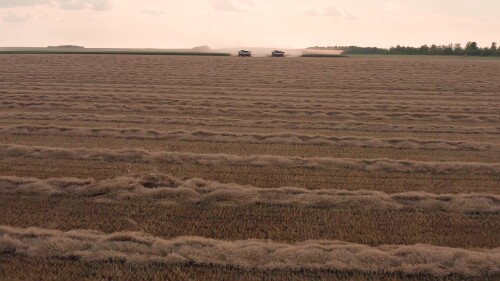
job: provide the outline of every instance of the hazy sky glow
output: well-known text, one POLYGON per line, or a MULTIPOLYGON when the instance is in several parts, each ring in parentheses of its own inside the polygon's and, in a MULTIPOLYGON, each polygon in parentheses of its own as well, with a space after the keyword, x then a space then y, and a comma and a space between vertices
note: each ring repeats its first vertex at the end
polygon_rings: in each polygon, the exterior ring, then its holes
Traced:
POLYGON ((83 45, 87 47, 119 47, 188 48, 199 45, 208 45, 214 48, 245 46, 266 47, 299 48, 317 45, 353 45, 386 47, 397 44, 417 46, 426 43, 445 44, 455 42, 464 43, 469 40, 475 40, 482 46, 489 46, 492 41, 500 41, 500 0, 490 0, 329 0, 161 0, 0 0, 0 46, 41 46, 67 44, 83 45))

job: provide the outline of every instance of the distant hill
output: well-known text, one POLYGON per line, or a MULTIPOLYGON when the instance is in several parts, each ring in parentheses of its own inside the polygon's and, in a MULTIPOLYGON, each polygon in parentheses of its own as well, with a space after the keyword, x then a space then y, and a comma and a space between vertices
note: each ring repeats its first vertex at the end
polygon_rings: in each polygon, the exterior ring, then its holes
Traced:
POLYGON ((212 49, 208 46, 204 45, 205 46, 197 46, 192 48, 192 51, 199 52, 208 52, 212 49))
POLYGON ((46 48, 58 48, 75 49, 83 49, 86 47, 75 45, 61 45, 57 46, 49 46, 46 48))

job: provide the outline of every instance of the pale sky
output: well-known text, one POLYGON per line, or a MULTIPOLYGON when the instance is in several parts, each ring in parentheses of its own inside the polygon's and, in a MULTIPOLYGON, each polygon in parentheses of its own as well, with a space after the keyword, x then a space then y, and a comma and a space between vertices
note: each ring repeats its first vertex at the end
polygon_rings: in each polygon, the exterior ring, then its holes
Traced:
POLYGON ((500 0, 277 0, 0 0, 0 46, 39 46, 71 44, 89 47, 146 48, 189 48, 200 45, 207 45, 213 48, 240 47, 265 47, 300 48, 318 45, 351 45, 387 47, 398 44, 407 45, 462 43, 471 40, 478 42, 480 46, 489 46, 492 41, 500 41, 500 0))

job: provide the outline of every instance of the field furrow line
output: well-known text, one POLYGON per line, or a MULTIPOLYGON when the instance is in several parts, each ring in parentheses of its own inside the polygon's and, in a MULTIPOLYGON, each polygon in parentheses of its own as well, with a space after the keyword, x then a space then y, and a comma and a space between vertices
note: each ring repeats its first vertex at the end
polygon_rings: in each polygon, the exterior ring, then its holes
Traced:
POLYGON ((227 241, 216 240, 199 237, 179 237, 169 240, 151 236, 141 232, 126 232, 107 234, 95 231, 83 230, 62 231, 36 228, 18 228, 0 225, 0 244, 4 250, 35 257, 77 257, 87 260, 99 260, 113 258, 120 258, 132 263, 148 262, 175 263, 188 261, 205 264, 234 265, 246 268, 298 268, 376 271, 402 271, 406 273, 431 273, 439 276, 455 273, 471 276, 481 276, 486 272, 493 274, 500 274, 500 249, 477 250, 442 247, 426 245, 387 245, 376 247, 339 241, 321 241, 313 240, 290 244, 257 240, 227 241))
POLYGON ((270 118, 288 118, 286 117, 301 118, 305 117, 314 118, 320 118, 338 120, 352 120, 357 119, 380 120, 396 120, 429 121, 469 122, 494 123, 500 122, 500 115, 496 114, 481 114, 475 115, 463 114, 405 112, 390 113, 366 111, 318 110, 264 110, 260 109, 254 111, 246 109, 229 108, 216 108, 205 106, 170 106, 168 107, 151 104, 143 105, 135 105, 107 103, 80 103, 58 102, 27 102, 1 101, 0 108, 8 109, 13 108, 59 110, 63 109, 110 112, 111 111, 132 111, 136 113, 177 114, 183 114, 191 116, 197 116, 205 114, 219 116, 256 116, 270 118))
POLYGON ((162 117, 143 115, 108 115, 83 113, 43 112, 13 113, 0 113, 0 118, 4 120, 25 120, 56 121, 60 122, 69 121, 73 121, 92 122, 95 126, 99 123, 110 123, 143 124, 181 125, 192 126, 217 127, 252 128, 284 128, 292 130, 300 129, 313 131, 316 130, 342 130, 366 132, 404 132, 421 133, 473 134, 482 134, 495 135, 500 134, 500 127, 491 126, 489 127, 465 127, 454 125, 411 125, 389 124, 370 122, 340 121, 308 121, 279 119, 257 120, 232 119, 224 117, 214 118, 198 118, 175 116, 162 117))
POLYGON ((109 162, 118 161, 128 161, 142 163, 152 163, 160 161, 170 163, 191 163, 199 165, 219 165, 264 167, 268 166, 277 167, 298 167, 320 169, 335 171, 344 169, 377 172, 414 173, 446 175, 467 173, 473 175, 487 175, 495 177, 500 176, 500 164, 494 163, 450 162, 437 162, 411 161, 384 159, 310 158, 258 155, 247 156, 223 154, 201 154, 170 152, 157 152, 142 150, 131 150, 89 149, 83 148, 69 149, 38 146, 33 147, 11 144, 0 144, 0 157, 16 157, 40 159, 65 159, 84 160, 105 161, 109 162))
POLYGON ((99 137, 110 138, 143 139, 166 140, 170 139, 186 141, 197 141, 221 143, 229 143, 295 144, 363 147, 426 150, 452 150, 475 151, 491 151, 494 153, 500 153, 500 145, 496 144, 475 142, 436 140, 402 139, 363 138, 353 137, 342 137, 315 135, 304 135, 292 133, 268 134, 241 134, 225 132, 199 131, 186 131, 184 130, 164 132, 155 130, 147 130, 139 128, 93 128, 50 126, 18 125, 0 127, 0 134, 43 136, 99 137))
POLYGON ((166 204, 205 204, 225 206, 235 206, 261 204, 286 206, 288 205, 330 209, 355 210, 394 210, 436 212, 486 214, 495 214, 500 215, 500 195, 479 193, 437 194, 416 191, 410 192, 388 194, 383 192, 360 190, 354 191, 330 189, 314 190, 293 187, 263 188, 248 185, 226 184, 197 178, 181 180, 167 174, 148 173, 128 175, 105 180, 82 179, 76 178, 57 178, 41 179, 29 177, 12 177, 0 176, 0 193, 7 194, 50 196, 73 196, 98 200, 109 199, 119 202, 123 200, 140 200, 147 199, 157 203, 166 204))

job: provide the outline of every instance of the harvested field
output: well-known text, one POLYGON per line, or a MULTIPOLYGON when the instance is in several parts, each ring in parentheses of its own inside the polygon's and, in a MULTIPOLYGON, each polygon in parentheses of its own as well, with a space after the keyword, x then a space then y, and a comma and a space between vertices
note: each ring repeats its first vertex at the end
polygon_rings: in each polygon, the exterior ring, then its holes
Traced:
POLYGON ((494 77, 500 70, 500 61, 464 59, 346 58, 288 58, 284 59, 217 57, 98 55, 0 55, 0 280, 121 280, 125 279, 184 280, 494 280, 500 277, 500 80, 494 77))

